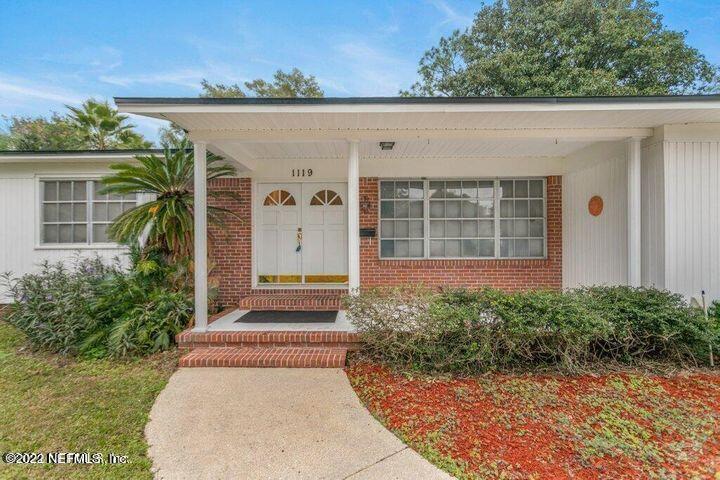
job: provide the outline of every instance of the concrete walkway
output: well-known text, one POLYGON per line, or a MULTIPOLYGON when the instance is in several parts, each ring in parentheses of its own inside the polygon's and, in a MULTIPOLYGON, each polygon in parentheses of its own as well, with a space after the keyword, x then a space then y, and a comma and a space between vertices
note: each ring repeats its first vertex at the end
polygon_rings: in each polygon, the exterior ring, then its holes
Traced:
POLYGON ((152 408, 146 433, 157 478, 166 479, 439 479, 452 478, 426 461, 378 423, 360 403, 343 371, 338 369, 275 369, 196 368, 177 370, 152 408))

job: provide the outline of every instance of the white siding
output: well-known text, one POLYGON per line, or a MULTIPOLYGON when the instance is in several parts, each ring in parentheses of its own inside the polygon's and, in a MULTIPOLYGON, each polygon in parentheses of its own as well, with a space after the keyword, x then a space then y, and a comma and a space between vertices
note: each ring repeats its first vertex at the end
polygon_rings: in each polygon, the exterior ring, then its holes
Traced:
POLYGON ((641 202, 642 218, 641 232, 642 240, 642 285, 660 288, 665 288, 665 255, 664 216, 665 212, 663 147, 662 140, 651 139, 642 151, 642 198, 641 202))
POLYGON ((690 296, 699 296, 702 289, 712 298, 720 298, 720 135, 716 135, 717 140, 707 141, 665 141, 664 146, 666 225, 665 242, 666 246, 665 265, 666 288, 690 296))
MULTIPOLYGON (((39 222, 36 212, 37 199, 36 186, 36 175, 53 175, 64 174, 82 176, 108 172, 107 167, 102 165, 62 164, 6 164, 0 166, 0 272, 10 271, 16 276, 33 271, 42 260, 59 261, 68 261, 75 255, 90 255, 97 253, 108 259, 123 254, 124 250, 119 248, 105 249, 85 249, 81 250, 65 249, 44 249, 36 247, 36 231, 39 222)), ((6 302, 4 287, 0 286, 0 303, 6 302)))
POLYGON ((563 176, 563 287, 570 288, 582 285, 605 284, 623 284, 627 282, 627 173, 626 146, 624 142, 596 144, 567 157, 567 171, 563 176), (605 203, 602 215, 595 217, 588 212, 588 202, 593 195, 600 195, 605 203))

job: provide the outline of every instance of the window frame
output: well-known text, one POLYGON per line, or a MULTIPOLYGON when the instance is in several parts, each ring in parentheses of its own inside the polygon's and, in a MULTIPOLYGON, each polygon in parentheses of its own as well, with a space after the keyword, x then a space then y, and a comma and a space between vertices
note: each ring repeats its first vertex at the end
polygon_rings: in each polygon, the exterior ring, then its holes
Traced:
POLYGON ((462 177, 391 177, 378 179, 377 186, 377 251, 378 259, 382 261, 404 261, 408 260, 415 261, 419 260, 442 261, 446 260, 481 261, 548 260, 548 236, 547 231, 548 221, 547 178, 540 176, 508 176, 480 177, 464 176, 462 177), (493 181, 493 196, 494 256, 465 257, 461 256, 447 257, 430 257, 430 193, 429 184, 433 181, 493 181), (502 218, 500 214, 500 202, 499 191, 500 181, 507 180, 541 180, 543 191, 543 256, 517 257, 500 257, 500 243, 501 239, 500 226, 502 218), (423 182, 424 257, 388 257, 382 256, 381 215, 382 198, 381 193, 381 186, 383 181, 423 182))
MULTIPOLYGON (((86 225, 87 231, 86 238, 92 238, 92 229, 94 224, 108 224, 108 222, 101 221, 93 222, 92 217, 92 204, 94 200, 94 193, 93 184, 106 176, 102 174, 54 175, 43 174, 35 176, 35 208, 35 250, 95 250, 124 248, 121 244, 114 242, 92 242, 88 241, 80 243, 73 242, 63 243, 47 243, 43 241, 43 206, 45 202, 44 195, 44 182, 58 182, 63 181, 86 182, 86 225)), ((142 195, 136 195, 135 206, 143 204, 142 195)))

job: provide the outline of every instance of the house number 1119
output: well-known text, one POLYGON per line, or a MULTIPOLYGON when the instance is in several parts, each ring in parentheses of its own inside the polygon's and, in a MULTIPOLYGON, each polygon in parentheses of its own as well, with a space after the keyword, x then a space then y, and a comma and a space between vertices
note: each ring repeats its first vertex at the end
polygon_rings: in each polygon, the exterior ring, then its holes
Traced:
POLYGON ((292 177, 310 177, 314 174, 312 169, 292 169, 292 177))

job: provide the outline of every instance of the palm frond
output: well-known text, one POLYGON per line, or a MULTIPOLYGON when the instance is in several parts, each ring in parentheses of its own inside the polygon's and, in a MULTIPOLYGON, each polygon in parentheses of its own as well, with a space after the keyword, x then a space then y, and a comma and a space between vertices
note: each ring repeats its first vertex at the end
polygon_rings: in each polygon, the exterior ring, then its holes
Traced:
MULTIPOLYGON (((147 243, 166 252, 175 259, 192 254, 193 244, 194 200, 191 189, 193 181, 194 157, 188 143, 182 142, 175 150, 166 149, 162 156, 154 155, 136 155, 136 163, 132 164, 125 163, 110 165, 114 173, 102 179, 101 194, 127 195, 136 194, 151 194, 155 196, 154 200, 139 205, 116 218, 108 231, 112 239, 124 243, 136 243, 143 235, 147 233, 147 243)), ((210 154, 207 159, 207 176, 206 181, 236 174, 235 168, 223 162, 221 158, 210 154)), ((239 217, 234 211, 218 207, 209 206, 207 211, 209 224, 219 226, 224 225, 224 218, 230 216, 239 217)), ((216 192, 212 191, 207 194, 214 197, 221 196, 239 197, 231 192, 216 192)))

